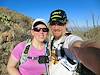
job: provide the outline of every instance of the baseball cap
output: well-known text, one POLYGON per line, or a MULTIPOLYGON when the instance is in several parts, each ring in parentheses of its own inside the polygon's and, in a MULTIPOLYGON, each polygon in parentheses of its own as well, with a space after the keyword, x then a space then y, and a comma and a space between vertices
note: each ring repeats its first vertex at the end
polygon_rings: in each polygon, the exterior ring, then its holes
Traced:
POLYGON ((47 24, 45 20, 41 18, 38 18, 34 20, 32 24, 32 29, 36 27, 37 25, 42 24, 44 24, 47 28, 47 24))
POLYGON ((68 21, 67 18, 65 11, 60 9, 59 9, 52 11, 50 15, 50 18, 49 23, 53 22, 57 22, 66 23, 68 21))

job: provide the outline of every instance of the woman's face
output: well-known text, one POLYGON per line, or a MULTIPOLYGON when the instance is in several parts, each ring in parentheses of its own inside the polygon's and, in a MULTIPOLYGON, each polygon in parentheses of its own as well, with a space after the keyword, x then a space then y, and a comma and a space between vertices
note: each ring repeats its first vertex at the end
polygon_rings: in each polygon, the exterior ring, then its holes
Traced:
POLYGON ((40 24, 38 25, 34 28, 33 29, 31 33, 32 33, 32 35, 34 38, 35 39, 40 42, 43 42, 47 37, 48 33, 48 29, 44 24, 40 24))

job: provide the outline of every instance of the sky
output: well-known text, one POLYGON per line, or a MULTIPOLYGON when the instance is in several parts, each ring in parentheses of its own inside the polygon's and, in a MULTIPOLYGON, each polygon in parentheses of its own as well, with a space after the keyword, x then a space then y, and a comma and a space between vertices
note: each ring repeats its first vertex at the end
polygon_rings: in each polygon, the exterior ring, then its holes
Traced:
POLYGON ((69 20, 69 24, 73 26, 74 25, 84 26, 88 22, 89 25, 92 25, 93 23, 92 16, 93 14, 96 22, 95 23, 99 22, 98 23, 100 26, 100 0, 0 0, 0 7, 5 7, 9 9, 13 10, 17 12, 25 15, 26 16, 32 17, 33 19, 38 18, 43 18, 48 22, 50 15, 51 12, 56 9, 63 9, 66 13, 69 20))

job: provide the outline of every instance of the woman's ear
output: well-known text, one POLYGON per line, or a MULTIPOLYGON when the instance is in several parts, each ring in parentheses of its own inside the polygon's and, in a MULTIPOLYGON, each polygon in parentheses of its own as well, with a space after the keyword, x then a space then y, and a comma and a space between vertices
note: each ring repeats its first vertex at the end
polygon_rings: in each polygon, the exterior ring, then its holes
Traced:
POLYGON ((34 30, 31 30, 31 35, 34 36, 34 30))

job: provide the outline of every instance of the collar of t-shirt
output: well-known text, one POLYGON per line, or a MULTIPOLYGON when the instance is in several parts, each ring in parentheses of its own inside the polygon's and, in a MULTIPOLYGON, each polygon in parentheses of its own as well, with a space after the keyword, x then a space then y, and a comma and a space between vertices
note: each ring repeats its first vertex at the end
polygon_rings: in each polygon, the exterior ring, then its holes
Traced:
POLYGON ((56 40, 55 39, 53 45, 55 48, 59 48, 58 47, 61 42, 64 42, 65 36, 62 36, 60 39, 56 40))

